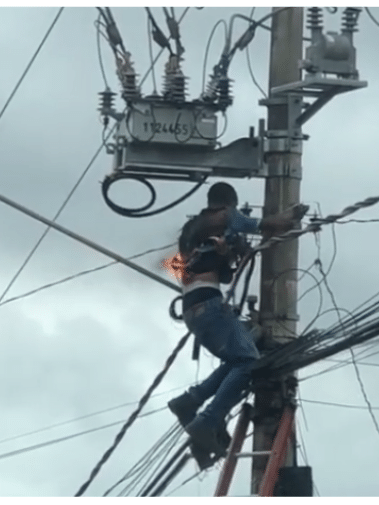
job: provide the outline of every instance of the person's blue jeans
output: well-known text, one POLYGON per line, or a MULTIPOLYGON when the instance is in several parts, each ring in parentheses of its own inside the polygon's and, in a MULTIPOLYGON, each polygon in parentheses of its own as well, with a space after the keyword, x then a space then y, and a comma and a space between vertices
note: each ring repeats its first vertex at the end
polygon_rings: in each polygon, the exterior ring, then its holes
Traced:
POLYGON ((254 336, 240 321, 230 306, 223 303, 221 297, 216 297, 193 307, 184 313, 184 320, 187 326, 194 334, 197 341, 215 356, 222 360, 221 365, 205 380, 200 384, 190 388, 189 392, 200 405, 213 396, 213 400, 197 418, 200 422, 204 422, 210 426, 215 427, 221 426, 225 417, 229 412, 240 400, 243 392, 248 386, 251 379, 251 372, 255 362, 260 356, 254 342, 254 336))

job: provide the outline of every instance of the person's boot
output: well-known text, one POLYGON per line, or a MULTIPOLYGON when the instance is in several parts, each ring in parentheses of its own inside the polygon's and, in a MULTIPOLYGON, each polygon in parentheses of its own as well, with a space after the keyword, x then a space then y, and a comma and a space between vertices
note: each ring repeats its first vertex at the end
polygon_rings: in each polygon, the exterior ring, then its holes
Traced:
POLYGON ((217 458, 225 456, 227 447, 221 442, 217 428, 209 425, 199 416, 185 427, 186 432, 189 434, 194 444, 210 454, 214 454, 214 457, 217 458))
POLYGON ((191 422, 195 419, 197 410, 200 405, 191 394, 186 392, 180 396, 173 399, 168 402, 168 406, 170 410, 178 419, 181 425, 185 427, 191 422))
POLYGON ((201 471, 202 471, 213 466, 215 462, 215 458, 211 456, 207 450, 203 449, 203 448, 192 441, 190 446, 191 450, 191 452, 197 463, 201 471))
POLYGON ((225 457, 232 438, 226 429, 225 423, 219 428, 217 428, 216 433, 217 440, 221 447, 223 451, 212 457, 210 453, 205 449, 192 440, 191 445, 191 451, 193 456, 197 462, 199 466, 200 470, 204 470, 213 466, 217 460, 221 457, 225 457))
POLYGON ((226 428, 226 424, 224 422, 221 427, 217 429, 217 437, 219 444, 227 450, 231 442, 232 438, 228 432, 226 428))

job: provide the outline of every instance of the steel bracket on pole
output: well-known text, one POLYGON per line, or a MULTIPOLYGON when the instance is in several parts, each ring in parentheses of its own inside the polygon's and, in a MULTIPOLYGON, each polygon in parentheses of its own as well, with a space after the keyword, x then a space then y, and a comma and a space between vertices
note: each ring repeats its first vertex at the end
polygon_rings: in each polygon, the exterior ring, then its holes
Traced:
POLYGON ((130 141, 118 131, 116 145, 113 149, 114 157, 113 172, 133 176, 140 176, 152 179, 186 181, 198 181, 202 177, 207 176, 240 178, 267 177, 267 168, 262 162, 262 155, 264 139, 259 137, 254 137, 254 129, 251 128, 249 137, 240 138, 223 147, 216 149, 209 149, 202 146, 182 145, 168 145, 161 143, 130 141))
MULTIPOLYGON (((307 140, 309 137, 302 134, 301 127, 297 123, 297 118, 301 115, 303 105, 302 98, 293 94, 289 94, 282 96, 273 96, 267 99, 261 100, 258 104, 268 106, 286 106, 288 118, 287 122, 288 128, 285 130, 272 129, 264 132, 265 141, 264 146, 264 162, 267 162, 268 156, 278 154, 302 154, 302 146, 303 140, 307 140)), ((289 164, 283 159, 281 163, 276 163, 270 167, 268 175, 271 176, 288 177, 301 179, 302 175, 301 166, 296 164, 289 164)))
POLYGON ((290 313, 283 315, 275 315, 271 312, 265 311, 267 312, 261 312, 260 315, 260 320, 273 320, 278 321, 276 320, 283 321, 299 321, 299 315, 295 313, 290 313))
POLYGON ((342 93, 362 88, 367 86, 367 81, 360 81, 356 78, 328 78, 320 73, 307 73, 303 80, 290 83, 280 86, 271 88, 271 94, 274 99, 285 99, 286 96, 296 97, 302 102, 302 108, 305 108, 304 112, 297 114, 295 122, 298 129, 335 96, 342 93), (316 99, 311 103, 304 104, 301 100, 305 97, 316 99))

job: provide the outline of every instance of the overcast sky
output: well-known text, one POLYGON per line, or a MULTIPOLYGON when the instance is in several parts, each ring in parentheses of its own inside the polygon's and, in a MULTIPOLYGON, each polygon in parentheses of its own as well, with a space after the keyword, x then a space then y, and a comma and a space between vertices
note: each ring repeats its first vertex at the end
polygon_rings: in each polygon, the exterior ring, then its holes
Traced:
MULTIPOLYGON (((9 438, 130 402, 137 402, 163 366, 166 358, 186 329, 170 319, 167 307, 176 293, 119 264, 1 306, 0 393, 0 496, 73 496, 118 433, 121 424, 98 432, 1 460, 2 454, 126 419, 135 406, 131 405, 13 440, 9 438)), ((100 145, 102 125, 99 120, 97 93, 104 90, 96 48, 96 8, 66 8, 27 76, 0 121, 0 193, 51 219, 100 145)), ((341 211, 346 206, 379 193, 378 158, 379 69, 377 63, 379 29, 364 10, 359 20, 359 31, 354 37, 360 79, 369 81, 367 88, 336 97, 303 127, 310 138, 304 145, 301 200, 316 211, 318 201, 324 215, 341 211)), ((369 414, 352 365, 299 382, 303 408, 298 410, 300 465, 305 452, 320 496, 379 496, 379 435, 369 414), (363 407, 351 408, 311 402, 325 402, 363 407)), ((111 171, 112 157, 102 152, 59 218, 58 223, 126 257, 175 242, 184 220, 205 205, 207 186, 176 208, 148 219, 129 219, 116 214, 103 203, 99 182, 111 171)), ((378 291, 378 223, 336 225, 337 257, 328 279, 339 306, 351 310, 378 291)), ((57 12, 57 8, 2 8, 0 19, 0 51, 1 63, 0 108, 6 101, 57 12)), ((106 264, 112 260, 55 231, 51 230, 3 301, 76 273, 106 264)), ((99 497, 147 452, 175 421, 167 409, 137 421, 85 494, 99 497)), ((213 25, 220 17, 228 21, 233 13, 250 14, 250 8, 205 7, 202 11, 191 8, 181 24, 182 42, 185 48, 183 71, 189 78, 190 99, 200 96, 204 49, 213 25)), ((45 229, 42 224, 0 203, 0 296, 45 229)), ((262 97, 249 75, 245 53, 238 52, 229 71, 234 81, 234 104, 228 111, 228 130, 221 140, 223 145, 243 136, 267 114, 257 101, 262 97)), ((190 358, 192 346, 188 344, 173 366, 144 412, 165 407, 167 401, 216 367, 218 361, 202 352, 199 369, 190 358)), ((112 12, 138 72, 142 76, 149 66, 146 12, 141 8, 114 8, 112 12)), ((253 71, 260 85, 267 91, 269 32, 260 29, 250 47, 253 71)), ((377 355, 360 360, 359 370, 371 405, 379 409, 378 374, 379 359, 377 355)), ((219 466, 174 492, 172 496, 213 496, 219 466)), ((234 181, 242 202, 262 206, 264 184, 261 179, 234 181)), ((315 289, 299 303, 300 329, 305 327, 317 312, 320 297, 315 289)), ((190 188, 184 183, 155 183, 159 203, 168 203, 190 188)), ((242 462, 229 494, 236 496, 249 495, 249 462, 242 462)), ((300 268, 308 268, 318 255, 313 235, 300 239, 300 268)), ((103 40, 102 51, 106 74, 112 90, 119 93, 112 51, 103 40)), ((148 197, 145 187, 127 183, 123 203, 138 206, 148 197)), ((334 252, 331 226, 321 232, 321 258, 326 270, 334 252)), ((207 75, 218 61, 223 45, 223 28, 218 28, 209 51, 207 75)), ((164 276, 158 265, 166 253, 158 252, 135 261, 164 276)), ((340 30, 341 7, 335 15, 325 12, 325 30, 340 30)), ((300 372, 303 380, 334 364, 326 361, 300 372)), ((378 206, 356 213, 355 219, 378 219, 378 206)), ((168 492, 197 471, 192 461, 168 492)), ((333 312, 319 320, 315 326, 323 328, 337 319, 333 312)), ((156 67, 159 90, 166 56, 165 52, 156 67)), ((159 24, 167 31, 161 8, 152 9, 159 24)), ((315 282, 307 275, 300 283, 299 294, 315 282)), ((246 24, 236 21, 233 41, 243 33, 246 24)), ((151 77, 143 84, 144 95, 153 92, 151 77)), ((323 311, 333 306, 325 289, 323 311)), ((268 13, 269 8, 256 8, 256 20, 268 13)), ((256 270, 251 292, 257 292, 259 276, 256 270)), ((370 10, 379 21, 379 7, 370 10)), ((348 352, 334 359, 348 359, 348 352)), ((179 16, 184 7, 176 7, 179 16)))

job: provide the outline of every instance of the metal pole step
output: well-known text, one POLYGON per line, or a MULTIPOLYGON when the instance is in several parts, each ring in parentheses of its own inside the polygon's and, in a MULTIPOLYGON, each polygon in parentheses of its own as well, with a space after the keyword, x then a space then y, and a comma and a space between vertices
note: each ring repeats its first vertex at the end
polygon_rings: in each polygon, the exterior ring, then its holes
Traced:
POLYGON ((245 452, 237 453, 236 452, 235 457, 242 458, 247 457, 264 456, 268 456, 270 455, 272 451, 255 451, 253 452, 245 452))

